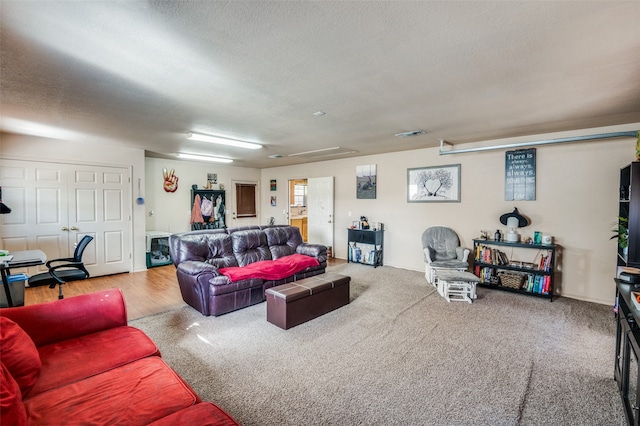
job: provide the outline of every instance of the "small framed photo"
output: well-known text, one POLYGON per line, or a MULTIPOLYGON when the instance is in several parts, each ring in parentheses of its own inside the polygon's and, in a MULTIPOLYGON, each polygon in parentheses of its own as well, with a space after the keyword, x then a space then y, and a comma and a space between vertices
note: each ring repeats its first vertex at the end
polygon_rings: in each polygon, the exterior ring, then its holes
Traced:
POLYGON ((360 229, 360 221, 353 221, 352 224, 352 228, 355 229, 360 229))

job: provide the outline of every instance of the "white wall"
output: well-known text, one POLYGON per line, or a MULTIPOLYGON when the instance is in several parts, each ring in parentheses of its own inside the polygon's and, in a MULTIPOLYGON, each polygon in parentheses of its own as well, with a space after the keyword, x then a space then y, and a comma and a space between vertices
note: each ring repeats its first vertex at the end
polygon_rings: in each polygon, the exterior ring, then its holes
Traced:
POLYGON ((146 270, 144 215, 144 206, 139 206, 134 202, 137 195, 137 179, 141 177, 144 186, 144 150, 94 143, 90 141, 84 142, 74 142, 4 133, 0 133, 0 157, 8 159, 35 161, 127 167, 131 170, 132 184, 132 235, 133 271, 146 270))
POLYGON ((151 231, 160 231, 174 233, 184 232, 190 230, 191 204, 191 188, 194 183, 201 189, 207 184, 207 173, 217 173, 218 184, 224 184, 226 192, 227 208, 226 222, 228 227, 236 226, 230 213, 234 209, 228 204, 231 202, 230 193, 232 189, 232 181, 236 180, 245 181, 260 181, 260 169, 235 167, 222 164, 152 158, 145 158, 146 178, 145 192, 146 230, 151 231), (175 169, 175 175, 179 178, 177 191, 173 193, 165 192, 163 188, 163 168, 168 170, 175 169), (149 215, 153 210, 153 216, 149 215))
MULTIPOLYGON (((181 232, 189 229, 191 184, 205 185, 207 172, 216 173, 229 192, 233 180, 260 181, 260 224, 272 215, 278 224, 286 224, 288 179, 335 176, 335 257, 347 258, 346 228, 362 214, 371 220, 385 223, 385 265, 422 271, 423 263, 420 235, 426 227, 437 224, 449 225, 459 233, 463 245, 470 247, 481 230, 507 230, 499 221, 500 215, 517 207, 533 224, 520 230, 523 236, 531 236, 534 230, 553 235, 561 249, 557 285, 564 296, 611 305, 615 292, 613 280, 616 262, 616 241, 610 240, 612 225, 617 217, 619 169, 633 160, 635 155, 635 138, 536 147, 537 173, 536 200, 519 202, 504 201, 504 150, 441 156, 438 148, 407 151, 260 170, 197 162, 145 158, 142 150, 87 143, 69 142, 0 133, 0 157, 17 159, 125 166, 132 168, 132 190, 134 270, 145 269, 145 230, 181 232), (461 203, 406 203, 407 168, 461 163, 461 203), (355 199, 356 165, 377 164, 377 198, 373 200, 355 199), (162 187, 162 168, 174 169, 180 179, 177 193, 165 193, 162 187), (144 205, 136 205, 138 177, 142 182, 144 205), (269 191, 270 179, 277 179, 277 191, 269 191), (277 207, 270 206, 271 195, 277 196, 277 207)), ((579 133, 589 134, 640 129, 640 122, 634 124, 579 133)), ((526 138, 533 140, 573 136, 576 131, 526 138)), ((493 145, 492 140, 477 145, 493 145)), ((229 227, 233 225, 227 216, 229 227)))
MULTIPOLYGON (((464 246, 471 247, 482 230, 507 232, 499 220, 499 216, 516 208, 531 220, 531 225, 520 230, 521 236, 532 236, 534 230, 553 235, 560 248, 556 286, 563 296, 612 305, 615 294, 616 242, 610 240, 612 225, 617 218, 619 169, 635 159, 635 138, 624 138, 601 141, 540 146, 536 148, 537 174, 536 201, 504 201, 505 150, 440 156, 438 148, 407 151, 262 170, 262 182, 277 179, 277 191, 270 192, 268 185, 263 185, 263 215, 276 217, 276 223, 287 223, 283 214, 288 194, 287 179, 329 176, 335 176, 335 219, 334 252, 337 258, 347 258, 346 228, 362 214, 370 220, 385 223, 384 265, 414 270, 423 270, 423 257, 420 237, 425 228, 437 224, 450 226, 458 233, 464 246), (461 164, 461 203, 407 203, 407 168, 453 164, 461 164), (356 199, 356 165, 377 164, 377 198, 373 200, 356 199), (269 195, 277 195, 278 205, 274 208, 269 205, 269 195)), ((629 126, 594 130, 586 134, 640 129, 640 123, 629 126)), ((574 136, 569 132, 526 139, 535 140, 574 136)), ((489 141, 481 145, 493 145, 489 141)))

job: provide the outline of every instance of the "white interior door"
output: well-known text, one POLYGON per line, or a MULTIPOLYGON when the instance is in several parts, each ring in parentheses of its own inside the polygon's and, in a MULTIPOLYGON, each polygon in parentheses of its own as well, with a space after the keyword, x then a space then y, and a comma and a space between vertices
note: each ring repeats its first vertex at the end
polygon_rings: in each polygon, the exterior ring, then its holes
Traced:
MULTIPOLYGON (((77 242, 86 234, 92 235, 95 239, 86 249, 83 259, 91 275, 95 276, 130 271, 132 262, 130 244, 131 223, 130 216, 130 174, 129 169, 9 160, 3 160, 0 175, 0 184, 3 188, 3 200, 13 211, 9 214, 0 216, 0 246, 11 251, 41 249, 46 253, 48 259, 52 259, 72 256, 77 242)), ((29 270, 30 275, 46 269, 41 266, 29 270)))
POLYGON ((308 226, 308 243, 322 244, 328 246, 333 246, 334 226, 334 177, 323 177, 321 178, 309 178, 307 182, 307 204, 308 226))
POLYGON ((69 178, 69 222, 70 236, 73 246, 86 235, 91 235, 94 239, 95 244, 90 244, 84 252, 83 260, 92 276, 97 276, 129 271, 131 266, 129 200, 131 200, 130 192, 129 171, 124 168, 98 167, 91 166, 71 166, 71 172, 69 178))
POLYGON ((260 189, 259 182, 253 181, 238 181, 232 180, 230 190, 226 192, 227 201, 225 222, 228 228, 246 226, 250 226, 259 225, 259 221, 260 213, 259 209, 260 203, 260 189), (255 197, 256 217, 238 217, 237 212, 236 188, 236 184, 244 184, 255 185, 255 197), (231 221, 228 221, 230 217, 231 221))
MULTIPOLYGON (((66 187, 67 173, 64 165, 4 160, 0 169, 0 181, 3 191, 3 202, 12 209, 11 213, 0 216, 2 248, 11 251, 20 251, 34 249, 42 249, 49 259, 68 257, 68 231, 63 229, 67 226, 67 194, 66 187)), ((26 270, 30 275, 47 270, 43 265, 26 270)))

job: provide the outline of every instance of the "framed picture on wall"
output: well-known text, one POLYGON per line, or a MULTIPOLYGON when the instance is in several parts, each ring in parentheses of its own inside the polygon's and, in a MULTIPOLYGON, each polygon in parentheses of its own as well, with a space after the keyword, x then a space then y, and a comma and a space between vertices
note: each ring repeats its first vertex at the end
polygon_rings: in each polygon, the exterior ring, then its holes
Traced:
POLYGON ((461 164, 450 165, 426 167, 414 168, 407 169, 407 202, 461 202, 460 189, 460 184, 461 164))
POLYGON ((505 156, 505 201, 532 201, 536 199, 536 148, 530 148, 511 151, 506 151, 505 156))
POLYGON ((376 191, 377 177, 376 164, 371 165, 357 166, 356 169, 356 191, 357 199, 376 199, 376 191))

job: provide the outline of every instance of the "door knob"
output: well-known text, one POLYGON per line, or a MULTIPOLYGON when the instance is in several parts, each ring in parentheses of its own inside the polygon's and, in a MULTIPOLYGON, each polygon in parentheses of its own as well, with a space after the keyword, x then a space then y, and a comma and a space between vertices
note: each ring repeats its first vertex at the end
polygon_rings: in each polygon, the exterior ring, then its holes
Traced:
POLYGON ((73 225, 70 229, 74 231, 78 230, 78 228, 74 226, 73 225))
POLYGON ((70 230, 66 227, 62 227, 61 230, 63 231, 67 231, 70 230))

